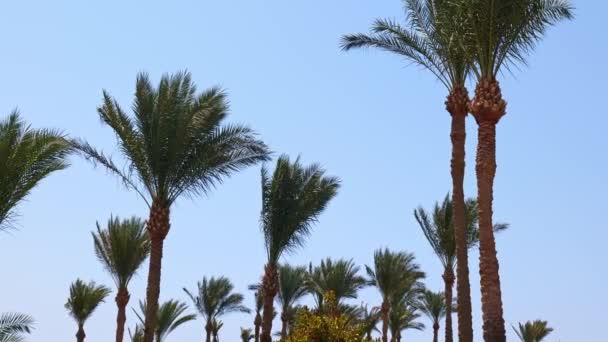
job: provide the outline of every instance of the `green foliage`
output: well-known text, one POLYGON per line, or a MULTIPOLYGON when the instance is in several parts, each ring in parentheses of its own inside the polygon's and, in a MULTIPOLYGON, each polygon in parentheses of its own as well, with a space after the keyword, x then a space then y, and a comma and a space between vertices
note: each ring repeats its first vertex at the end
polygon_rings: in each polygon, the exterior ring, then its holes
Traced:
POLYGON ((375 307, 368 309, 367 305, 361 307, 359 320, 359 324, 361 325, 362 330, 366 337, 366 338, 371 339, 371 335, 374 331, 379 332, 377 328, 378 323, 381 321, 381 317, 379 308, 375 307))
POLYGON ((253 333, 252 329, 246 329, 241 327, 241 335, 240 333, 241 341, 244 342, 249 342, 256 337, 255 336, 253 333))
MULTIPOLYGON (((185 303, 174 300, 170 300, 161 304, 158 309, 157 316, 157 324, 155 332, 155 342, 163 342, 169 334, 183 324, 196 319, 196 314, 184 314, 189 309, 185 303)), ((140 342, 139 337, 143 342, 143 330, 141 326, 144 324, 144 315, 146 311, 146 303, 141 301, 139 304, 141 314, 134 310, 133 310, 141 325, 136 326, 135 333, 131 336, 133 341, 134 342, 140 342)))
POLYGON ((305 267, 295 267, 288 264, 284 264, 279 267, 279 289, 277 298, 281 306, 284 313, 290 311, 296 304, 296 303, 308 293, 307 280, 307 271, 305 267))
POLYGON ((194 294, 189 291, 185 288, 183 289, 191 299, 195 307, 209 324, 215 319, 229 313, 236 312, 241 312, 248 313, 251 311, 242 304, 244 299, 242 294, 233 292, 234 286, 229 279, 225 277, 211 278, 204 277, 202 281, 197 283, 198 293, 194 294))
POLYGON ((402 332, 406 330, 422 330, 425 328, 424 324, 414 321, 421 316, 416 311, 416 307, 412 305, 405 299, 391 302, 391 308, 389 316, 389 327, 392 336, 396 337, 396 340, 400 341, 401 339, 402 332))
POLYGON ((66 303, 65 307, 78 324, 83 325, 100 304, 105 301, 105 298, 110 294, 111 290, 103 285, 99 285, 92 281, 88 283, 83 282, 81 279, 78 279, 70 285, 70 294, 66 303))
POLYGON ((0 122, 0 231, 12 228, 12 221, 16 215, 15 209, 18 204, 23 201, 33 188, 43 179, 54 172, 65 168, 69 165, 65 160, 71 149, 69 144, 61 133, 57 131, 44 129, 33 129, 22 121, 17 111, 13 111, 8 117, 0 122))
POLYGON ((0 342, 24 342, 25 340, 23 335, 31 333, 34 324, 34 320, 31 316, 19 313, 2 313, 0 316, 0 342))
POLYGON ((447 310, 444 292, 434 292, 429 290, 425 290, 417 303, 416 307, 434 323, 438 324, 442 318, 446 316, 447 310))
POLYGON ((366 265, 366 270, 370 279, 369 280, 370 285, 375 286, 380 292, 384 299, 397 298, 405 294, 405 291, 418 286, 420 280, 424 278, 425 274, 420 270, 420 266, 415 263, 415 258, 413 254, 404 252, 392 252, 388 249, 380 250, 375 250, 374 257, 374 264, 373 268, 366 265))
POLYGON ((357 292, 367 285, 367 281, 364 277, 359 275, 360 268, 354 264, 353 260, 349 260, 339 259, 335 261, 330 258, 321 261, 320 265, 313 268, 311 264, 309 284, 310 289, 315 296, 318 308, 322 307, 323 295, 329 292, 333 292, 338 303, 341 303, 343 299, 352 299, 357 298, 357 292))
POLYGON ((540 342, 552 332, 553 328, 549 327, 547 321, 539 320, 533 321, 528 321, 523 324, 518 322, 518 328, 512 327, 521 341, 524 342, 540 342))

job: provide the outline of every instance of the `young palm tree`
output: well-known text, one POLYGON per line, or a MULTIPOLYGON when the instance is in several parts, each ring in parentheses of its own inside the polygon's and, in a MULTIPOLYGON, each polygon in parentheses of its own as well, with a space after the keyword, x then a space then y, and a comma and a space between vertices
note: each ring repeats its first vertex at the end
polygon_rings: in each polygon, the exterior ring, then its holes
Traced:
POLYGON ((425 290, 418 303, 417 308, 431 320, 433 324, 433 342, 438 342, 438 338, 439 324, 441 319, 446 316, 448 308, 446 301, 446 297, 443 292, 433 292, 429 290, 425 290))
POLYGON ((552 332, 553 328, 549 327, 547 321, 537 320, 531 322, 529 321, 524 324, 520 323, 518 324, 518 328, 512 327, 521 341, 524 342, 540 342, 552 332))
POLYGON ((196 308, 205 320, 206 341, 210 342, 213 334, 213 321, 226 314, 234 312, 241 312, 248 313, 251 311, 242 304, 244 299, 242 294, 233 292, 234 286, 227 277, 210 278, 204 277, 202 281, 197 283, 197 293, 193 294, 185 288, 183 289, 190 298, 196 308))
POLYGON ((256 292, 254 294, 255 300, 255 310, 256 314, 254 320, 254 342, 259 342, 260 336, 260 332, 262 321, 262 317, 261 315, 263 307, 263 300, 260 289, 260 284, 248 287, 256 292))
POLYGON ((32 317, 28 315, 19 313, 2 313, 0 316, 0 342, 21 342, 25 341, 23 335, 31 333, 33 329, 34 321, 32 317))
POLYGON ((287 337, 288 328, 296 303, 308 293, 307 280, 307 271, 305 267, 294 267, 288 264, 284 264, 279 267, 279 278, 278 301, 281 307, 281 319, 282 323, 281 336, 282 340, 287 337))
POLYGON ((252 329, 246 329, 241 327, 241 335, 240 333, 241 341, 244 342, 250 342, 255 337, 253 331, 252 333, 252 329))
POLYGON ((223 322, 218 320, 214 318, 212 321, 211 326, 212 328, 213 342, 219 342, 219 332, 223 326, 224 325, 223 322))
POLYGON ((310 266, 309 286, 311 291, 314 295, 318 308, 322 310, 323 296, 331 290, 334 294, 339 306, 344 299, 353 299, 357 298, 357 292, 361 289, 367 286, 367 280, 358 274, 360 269, 352 260, 339 259, 335 261, 330 258, 321 261, 320 265, 315 267, 310 266))
MULTIPOLYGON (((164 342, 165 339, 170 333, 183 324, 196 319, 196 314, 184 314, 189 309, 185 303, 174 300, 169 300, 161 304, 157 311, 156 318, 158 323, 153 335, 154 339, 154 342, 164 342)), ((139 305, 141 313, 133 310, 142 325, 145 321, 144 315, 147 311, 147 306, 145 300, 144 302, 140 301, 139 305)), ((136 327, 136 337, 138 330, 136 327)), ((141 324, 139 329, 141 332, 141 324)))
POLYGON ((292 164, 287 156, 283 155, 278 160, 272 177, 264 166, 261 173, 262 183, 262 206, 261 221, 267 255, 267 261, 262 282, 263 309, 261 342, 270 342, 274 310, 273 302, 278 290, 278 265, 280 257, 284 253, 293 251, 304 244, 305 239, 311 232, 313 226, 330 201, 337 193, 339 186, 339 180, 334 177, 326 176, 324 171, 317 163, 307 167, 301 165, 298 157, 292 164))
POLYGON ((391 305, 395 298, 399 298, 400 302, 408 294, 415 294, 414 288, 418 287, 419 281, 426 276, 420 269, 419 265, 415 263, 414 255, 406 252, 392 252, 387 249, 383 250, 376 250, 374 254, 374 267, 366 266, 366 270, 370 279, 369 283, 378 289, 382 297, 382 304, 380 310, 383 322, 382 329, 382 342, 388 342, 388 332, 390 320, 391 305))
MULTIPOLYGON (((377 18, 371 29, 371 34, 352 34, 343 36, 341 45, 344 50, 365 47, 373 47, 390 52, 405 58, 409 61, 424 68, 434 75, 449 90, 445 105, 451 117, 451 130, 450 134, 452 145, 451 174, 453 185, 454 221, 456 235, 456 248, 458 256, 458 277, 457 281, 459 313, 459 342, 472 342, 473 337, 468 260, 465 236, 465 199, 463 187, 464 182, 465 162, 466 119, 468 112, 467 105, 469 100, 465 82, 470 69, 470 61, 467 54, 463 51, 460 37, 464 31, 463 11, 450 1, 432 0, 403 0, 407 21, 405 27, 391 20, 377 18)), ((446 342, 452 342, 451 321, 446 336, 446 342)))
POLYGON ((479 208, 480 276, 482 299, 483 327, 485 341, 504 342, 506 338, 503 314, 498 260, 493 231, 492 214, 493 186, 496 169, 496 125, 506 112, 506 103, 502 96, 497 75, 511 64, 524 63, 527 55, 542 37, 548 27, 564 19, 572 19, 572 7, 568 0, 515 0, 501 1, 479 0, 459 0, 460 7, 466 10, 466 25, 468 29, 466 42, 473 60, 472 68, 477 80, 475 94, 469 108, 478 125, 478 139, 476 167, 479 208))
POLYGON ((377 326, 381 318, 380 314, 380 310, 376 307, 368 309, 367 305, 362 305, 361 309, 361 313, 359 323, 362 327, 362 329, 367 340, 372 341, 372 334, 374 331, 378 331, 377 326))
POLYGON ((212 88, 197 94, 189 73, 179 73, 171 76, 163 76, 158 87, 153 87, 147 75, 142 73, 137 77, 135 97, 133 106, 134 118, 127 115, 113 98, 104 90, 104 102, 98 110, 101 120, 113 129, 118 139, 119 146, 128 165, 125 172, 108 157, 83 141, 75 141, 74 145, 84 156, 115 174, 130 188, 134 189, 150 207, 150 215, 146 224, 151 243, 150 262, 146 298, 148 304, 144 329, 144 342, 152 342, 155 329, 161 278, 161 265, 164 241, 170 229, 170 209, 173 203, 183 195, 187 197, 207 193, 233 173, 267 159, 268 149, 252 130, 244 126, 222 124, 229 112, 226 94, 218 88, 212 88))
POLYGON ((134 217, 125 220, 121 220, 117 217, 113 218, 108 219, 107 228, 103 230, 97 222, 97 233, 92 233, 94 242, 95 252, 98 258, 112 277, 117 287, 117 293, 115 300, 118 310, 117 317, 116 342, 122 342, 123 340, 126 318, 126 307, 130 298, 128 287, 130 281, 149 254, 150 248, 150 243, 145 228, 144 222, 138 218, 134 217))
POLYGON ((391 342, 401 342, 402 336, 402 332, 406 330, 422 330, 425 328, 424 323, 414 321, 421 316, 416 311, 415 307, 403 301, 397 301, 392 303, 392 308, 389 319, 389 326, 391 333, 391 342))
POLYGON ((78 279, 70 285, 70 294, 66 303, 65 307, 76 322, 78 326, 78 330, 76 336, 77 342, 83 342, 86 336, 84 329, 84 324, 100 304, 105 301, 105 298, 111 293, 110 289, 102 285, 99 285, 94 282, 86 283, 79 279, 78 279))
POLYGON ((8 117, 0 122, 0 199, 0 232, 12 227, 12 221, 16 215, 15 209, 19 203, 23 201, 33 188, 43 179, 54 172, 65 168, 69 165, 65 160, 71 149, 69 143, 65 140, 63 135, 57 131, 44 129, 35 130, 22 121, 17 111, 13 111, 8 117))

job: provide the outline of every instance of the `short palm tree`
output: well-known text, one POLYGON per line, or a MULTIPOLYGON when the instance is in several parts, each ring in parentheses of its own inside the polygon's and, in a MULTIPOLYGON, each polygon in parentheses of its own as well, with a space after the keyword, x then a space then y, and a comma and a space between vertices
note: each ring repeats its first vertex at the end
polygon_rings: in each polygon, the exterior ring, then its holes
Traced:
MULTIPOLYGON (((371 34, 352 34, 343 36, 341 45, 344 50, 365 47, 373 47, 393 53, 429 71, 446 87, 448 94, 445 104, 447 110, 451 116, 451 130, 452 152, 451 171, 453 186, 453 200, 455 204, 454 217, 457 236, 458 268, 459 322, 460 342, 472 342, 472 321, 467 248, 465 246, 465 223, 464 192, 463 188, 465 168, 465 150, 467 106, 469 99, 465 83, 470 70, 470 59, 463 49, 460 37, 464 31, 462 16, 464 12, 450 1, 440 0, 403 0, 407 21, 405 27, 392 20, 377 19, 371 29, 371 34)), ((452 342, 451 321, 446 332, 446 342, 452 342)))
POLYGON ((237 312, 249 313, 251 311, 242 304, 244 299, 242 294, 234 292, 234 286, 228 278, 222 276, 217 278, 213 277, 208 278, 204 277, 202 281, 198 282, 197 286, 197 290, 194 294, 185 288, 183 289, 191 299, 195 307, 205 320, 206 342, 210 342, 213 334, 213 322, 218 318, 228 313, 237 312))
POLYGON ((367 340, 371 341, 373 332, 378 331, 377 326, 381 319, 380 311, 379 308, 375 307, 368 309, 367 305, 362 305, 360 318, 359 323, 362 329, 367 340))
POLYGON ((274 310, 273 301, 278 291, 279 283, 278 266, 279 260, 283 253, 290 252, 303 245, 306 237, 311 233, 312 227, 331 200, 337 193, 339 186, 339 182, 337 178, 325 175, 325 170, 316 164, 306 167, 301 164, 298 157, 293 163, 284 155, 278 158, 274 172, 271 177, 268 171, 264 166, 261 173, 262 183, 262 204, 261 223, 267 255, 267 261, 262 282, 263 310, 261 338, 261 342, 270 342, 274 310))
POLYGON ((432 321, 433 333, 433 342, 438 342, 438 338, 439 324, 441 319, 446 316, 448 308, 446 301, 446 297, 443 292, 434 292, 429 290, 425 290, 423 294, 418 301, 417 308, 432 321))
POLYGON ((309 287, 314 295, 318 308, 322 309, 323 299, 324 295, 330 291, 334 293, 337 303, 340 304, 345 299, 355 299, 359 290, 367 286, 367 279, 359 274, 360 268, 351 260, 339 259, 334 261, 330 258, 321 261, 320 265, 313 268, 311 264, 310 268, 309 287))
POLYGON ((170 228, 170 207, 179 198, 208 193, 225 178, 238 171, 267 159, 269 151, 252 130, 241 125, 227 125, 223 123, 229 112, 226 94, 218 88, 212 88, 197 94, 189 73, 183 73, 163 76, 158 87, 153 87, 147 75, 141 73, 137 78, 133 110, 135 115, 131 118, 105 90, 103 103, 98 110, 99 116, 105 124, 111 127, 116 135, 120 149, 128 165, 125 172, 108 157, 84 141, 74 141, 74 146, 88 159, 103 166, 122 180, 127 187, 135 190, 150 207, 150 215, 146 224, 151 243, 151 248, 146 299, 148 304, 144 329, 144 342, 152 342, 155 329, 160 290, 163 244, 170 228))
POLYGON ((52 173, 67 167, 66 158, 70 151, 71 147, 62 134, 56 131, 44 129, 33 129, 20 119, 18 111, 13 111, 8 117, 0 122, 0 199, 0 232, 13 227, 12 222, 16 214, 15 210, 18 204, 23 201, 33 188, 43 179, 52 173))
POLYGON ((425 277, 425 274, 420 270, 420 266, 415 263, 415 258, 413 254, 404 252, 392 252, 387 249, 374 251, 374 267, 366 266, 366 270, 370 279, 369 280, 370 285, 375 286, 382 296, 382 304, 380 310, 383 322, 382 329, 382 342, 388 342, 388 333, 392 303, 398 298, 400 303, 409 295, 413 295, 416 293, 415 288, 418 288, 419 281, 425 277))
POLYGON ((70 285, 70 294, 66 303, 65 307, 76 322, 78 326, 78 330, 76 336, 77 342, 84 342, 86 335, 84 329, 84 325, 98 306, 105 301, 105 298, 110 294, 111 290, 103 285, 99 285, 94 282, 85 283, 83 280, 78 279, 70 285))
POLYGON ((478 140, 476 162, 479 213, 480 271, 484 340, 489 341, 504 342, 506 339, 497 253, 493 231, 492 215, 493 187, 496 170, 496 125, 506 112, 506 102, 503 98, 497 76, 511 65, 525 62, 527 56, 544 35, 547 28, 562 20, 573 18, 573 9, 568 0, 508 0, 503 1, 481 0, 458 0, 459 7, 465 10, 467 32, 464 41, 473 62, 472 67, 477 83, 474 96, 469 109, 478 124, 478 140))
POLYGON ((130 281, 134 276, 141 265, 148 256, 150 249, 150 244, 145 227, 145 223, 139 218, 133 217, 129 219, 121 220, 117 217, 112 217, 108 220, 107 227, 103 230, 97 222, 97 232, 93 233, 94 246, 96 255, 105 268, 111 275, 117 287, 117 293, 115 300, 118 310, 117 317, 116 342, 122 342, 123 340, 126 318, 126 307, 130 298, 128 287, 130 281))
POLYGON ((223 326, 224 325, 223 322, 218 320, 214 318, 212 321, 211 326, 212 328, 213 342, 219 342, 219 332, 223 326))
MULTIPOLYGON (((196 314, 185 314, 189 307, 185 303, 175 300, 170 300, 161 304, 157 312, 157 325, 153 335, 154 337, 154 342, 163 342, 168 335, 183 324, 196 319, 196 314)), ((139 331, 141 331, 141 325, 143 325, 145 320, 144 313, 147 312, 147 307, 146 302, 140 302, 139 305, 141 314, 134 310, 133 310, 140 322, 140 326, 139 331)), ((136 327, 136 336, 138 330, 136 327)))
POLYGON ((540 342, 552 332, 554 328, 548 327, 548 321, 536 320, 534 321, 530 321, 523 323, 518 323, 518 328, 513 327, 513 329, 516 333, 519 338, 522 342, 540 342))
POLYGON ((277 298, 282 310, 281 315, 282 328, 281 331, 281 339, 287 338, 288 326, 293 315, 294 308, 298 301, 308 294, 307 279, 307 272, 306 267, 295 267, 288 264, 279 265, 279 283, 278 296, 277 298))
POLYGON ((2 313, 0 316, 0 342, 22 342, 26 340, 23 335, 31 333, 33 329, 34 321, 32 317, 28 315, 19 313, 2 313))
MULTIPOLYGON (((260 332, 262 321, 262 317, 261 315, 263 307, 263 300, 260 289, 260 285, 255 285, 258 286, 254 288, 255 292, 254 294, 255 302, 255 312, 256 314, 254 320, 254 342, 259 342, 260 336, 260 332)), ((251 290, 254 287, 250 287, 251 290)))
POLYGON ((252 333, 252 329, 246 329, 241 327, 241 335, 240 333, 241 341, 244 342, 250 342, 255 337, 253 331, 252 333))
POLYGON ((416 321, 420 316, 416 311, 416 307, 412 306, 406 301, 399 301, 399 300, 392 303, 392 308, 389 319, 389 326, 391 333, 391 342, 401 342, 402 336, 402 332, 406 330, 422 330, 425 328, 424 324, 416 321))

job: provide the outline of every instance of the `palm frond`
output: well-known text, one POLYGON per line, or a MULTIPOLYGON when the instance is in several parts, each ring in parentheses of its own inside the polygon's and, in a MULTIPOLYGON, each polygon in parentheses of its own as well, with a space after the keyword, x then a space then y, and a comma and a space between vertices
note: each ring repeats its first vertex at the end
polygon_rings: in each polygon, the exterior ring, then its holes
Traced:
POLYGON ((30 334, 33 329, 34 323, 34 319, 29 315, 18 313, 2 313, 0 316, 0 342, 20 342, 25 341, 24 334, 30 334))
POLYGON ((86 321, 100 304, 104 302, 106 297, 111 293, 110 289, 103 285, 99 285, 92 281, 88 283, 86 283, 80 279, 78 279, 70 285, 70 294, 66 303, 65 307, 78 324, 84 324, 86 321))
POLYGON ((334 261, 330 257, 321 261, 320 265, 310 269, 309 284, 310 290, 314 293, 319 309, 322 305, 323 297, 330 292, 334 294, 336 301, 340 304, 343 299, 353 299, 357 298, 357 292, 361 289, 368 285, 368 282, 363 276, 359 275, 360 267, 357 266, 352 259, 350 260, 339 259, 334 261))

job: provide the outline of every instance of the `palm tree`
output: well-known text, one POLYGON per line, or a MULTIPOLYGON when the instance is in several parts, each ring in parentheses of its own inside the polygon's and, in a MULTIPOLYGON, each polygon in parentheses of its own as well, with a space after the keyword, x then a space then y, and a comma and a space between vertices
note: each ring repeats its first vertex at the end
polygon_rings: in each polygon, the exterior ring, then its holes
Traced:
POLYGON ((340 304, 343 299, 353 299, 357 298, 357 292, 367 285, 367 280, 358 274, 360 269, 352 260, 339 259, 335 261, 330 258, 321 261, 320 265, 313 268, 311 264, 310 268, 309 287, 314 295, 319 309, 321 309, 324 295, 330 291, 334 293, 337 303, 340 304))
POLYGON ((259 342, 260 336, 260 330, 262 322, 262 318, 261 314, 263 307, 263 300, 260 289, 261 285, 257 284, 249 287, 249 289, 255 291, 254 295, 255 299, 255 310, 256 314, 254 320, 254 342, 259 342))
MULTIPOLYGON (((440 260, 444 269, 443 275, 446 307, 446 327, 445 338, 447 342, 452 336, 452 294, 454 279, 454 269, 457 257, 454 223, 454 205, 448 193, 441 204, 435 203, 433 210, 429 213, 424 208, 420 207, 414 210, 414 216, 429 243, 440 260)), ((479 236, 477 208, 477 200, 470 198, 465 201, 466 242, 468 250, 477 245, 479 236)), ((501 231, 508 228, 508 224, 499 223, 494 226, 494 231, 501 231)))
POLYGON ((233 173, 267 159, 268 149, 252 130, 244 126, 222 124, 229 111, 226 94, 218 88, 212 88, 197 94, 189 73, 183 72, 170 76, 164 74, 158 87, 154 88, 146 74, 139 74, 136 84, 135 100, 133 105, 134 117, 130 117, 122 110, 117 101, 104 90, 104 100, 98 111, 103 122, 115 131, 120 149, 128 165, 126 172, 114 163, 110 158, 83 141, 73 141, 74 146, 88 159, 106 168, 121 179, 127 187, 135 190, 144 200, 150 209, 147 227, 151 243, 151 247, 146 298, 148 304, 144 328, 144 342, 152 342, 155 329, 161 278, 161 264, 164 241, 170 229, 170 208, 179 197, 206 194, 224 179, 233 173))
POLYGON ((34 321, 32 317, 28 315, 19 313, 2 313, 0 316, 0 342, 21 342, 25 341, 23 335, 31 333, 31 330, 33 330, 34 321))
POLYGON ((543 36, 547 28, 564 19, 573 18, 573 9, 568 0, 514 0, 502 1, 480 0, 459 0, 466 13, 466 25, 468 29, 465 41, 473 61, 472 69, 477 81, 474 97, 469 108, 478 125, 478 139, 476 167, 479 209, 480 271, 484 340, 502 342, 506 340, 503 314, 498 260, 493 231, 492 214, 493 186, 496 169, 496 125, 506 112, 506 103, 502 96, 497 75, 511 64, 524 63, 527 55, 543 36))
MULTIPOLYGON (((456 248, 458 256, 458 277, 457 281, 459 313, 459 342, 472 342, 473 335, 468 260, 468 253, 465 240, 465 198, 463 189, 465 166, 465 151, 467 106, 469 99, 465 83, 470 70, 470 59, 463 49, 459 38, 464 30, 462 17, 464 12, 450 1, 436 0, 403 0, 407 21, 404 26, 392 20, 376 19, 369 34, 352 34, 343 36, 341 45, 344 50, 365 47, 373 47, 393 53, 429 71, 447 88, 448 94, 445 106, 451 117, 451 130, 450 134, 452 145, 451 174, 453 185, 454 221, 456 235, 456 248)), ((451 321, 446 326, 446 342, 452 342, 451 321)))
POLYGON ((92 281, 88 283, 78 279, 70 285, 70 294, 66 303, 65 307, 76 322, 78 326, 78 330, 76 336, 77 342, 83 342, 86 336, 84 329, 84 324, 100 304, 105 301, 105 298, 110 294, 111 290, 103 285, 99 285, 92 281))
POLYGON ((241 335, 240 333, 241 341, 244 342, 250 342, 255 337, 251 329, 246 329, 241 327, 241 335))
POLYGON ((274 312, 273 302, 278 290, 278 265, 281 255, 286 252, 290 252, 303 245, 306 237, 310 234, 313 226, 330 201, 337 193, 339 186, 339 182, 337 178, 325 175, 325 171, 317 163, 306 167, 301 164, 298 157, 292 164, 287 156, 282 155, 277 161, 275 170, 271 178, 267 169, 263 167, 261 172, 262 184, 262 206, 261 221, 267 255, 267 261, 262 282, 263 312, 261 342, 271 342, 272 321, 274 312))
POLYGON ((415 258, 413 254, 404 252, 392 252, 387 249, 374 251, 374 264, 373 268, 366 265, 366 270, 370 279, 369 283, 378 289, 382 297, 382 303, 380 311, 383 320, 382 331, 382 342, 388 342, 388 334, 391 305, 395 298, 403 299, 405 296, 416 292, 411 290, 418 287, 419 281, 426 276, 420 269, 419 265, 415 263, 415 258))
POLYGON ((223 326, 223 322, 218 320, 214 318, 211 323, 213 338, 213 342, 219 342, 219 331, 223 326))
POLYGON ((242 294, 233 292, 234 286, 227 277, 210 278, 204 277, 202 281, 197 283, 197 293, 193 294, 185 288, 183 289, 190 298, 196 308, 205 320, 206 341, 210 342, 213 331, 213 321, 226 314, 234 312, 241 312, 248 313, 251 311, 242 304, 244 299, 242 294))
POLYGON ((361 314, 360 318, 359 323, 362 327, 362 329, 367 340, 371 341, 372 337, 372 332, 378 331, 377 326, 381 318, 380 314, 380 310, 376 307, 368 309, 367 305, 362 305, 361 310, 361 314))
POLYGON ((531 322, 529 321, 525 322, 526 324, 518 323, 518 329, 512 327, 521 341, 524 342, 540 342, 552 332, 553 328, 549 327, 547 321, 537 320, 531 322))
POLYGON ((418 303, 417 308, 431 320, 433 324, 433 342, 438 342, 439 323, 442 318, 446 316, 448 308, 446 301, 446 297, 443 292, 434 292, 429 290, 425 290, 418 303))
POLYGON ((0 232, 13 227, 13 220, 16 215, 15 209, 19 203, 23 201, 35 186, 43 179, 52 173, 66 168, 68 164, 65 160, 71 149, 69 144, 61 133, 53 130, 43 129, 33 129, 20 118, 19 113, 15 110, 8 117, 0 122, 0 199, 0 232))
MULTIPOLYGON (((156 318, 158 323, 153 335, 154 339, 154 342, 164 342, 165 339, 170 333, 183 324, 196 319, 196 314, 184 314, 189 309, 185 303, 175 300, 170 300, 161 304, 157 311, 156 318)), ((147 305, 145 301, 144 302, 140 301, 139 305, 141 313, 133 310, 142 325, 146 321, 143 316, 147 311, 147 305)), ((136 337, 138 330, 136 327, 136 337)))
POLYGON ((150 243, 145 228, 145 224, 141 219, 134 217, 125 220, 121 220, 117 217, 112 217, 108 220, 107 227, 104 231, 97 222, 97 233, 92 233, 94 242, 95 252, 98 258, 112 277, 117 287, 117 293, 115 300, 118 310, 117 317, 116 342, 123 342, 124 331, 126 320, 126 307, 130 298, 128 287, 130 281, 134 276, 141 265, 148 256, 150 249, 150 243))
POLYGON ((281 334, 282 339, 286 338, 288 326, 294 310, 295 304, 308 293, 307 280, 307 271, 305 267, 295 267, 288 264, 284 264, 279 266, 278 274, 279 278, 278 301, 281 306, 282 311, 281 316, 282 325, 281 334))
POLYGON ((392 303, 392 308, 389 319, 389 325, 391 333, 391 342, 401 342, 402 332, 406 330, 422 330, 425 328, 424 323, 414 321, 421 316, 416 312, 416 308, 405 301, 398 300, 398 301, 392 303))

